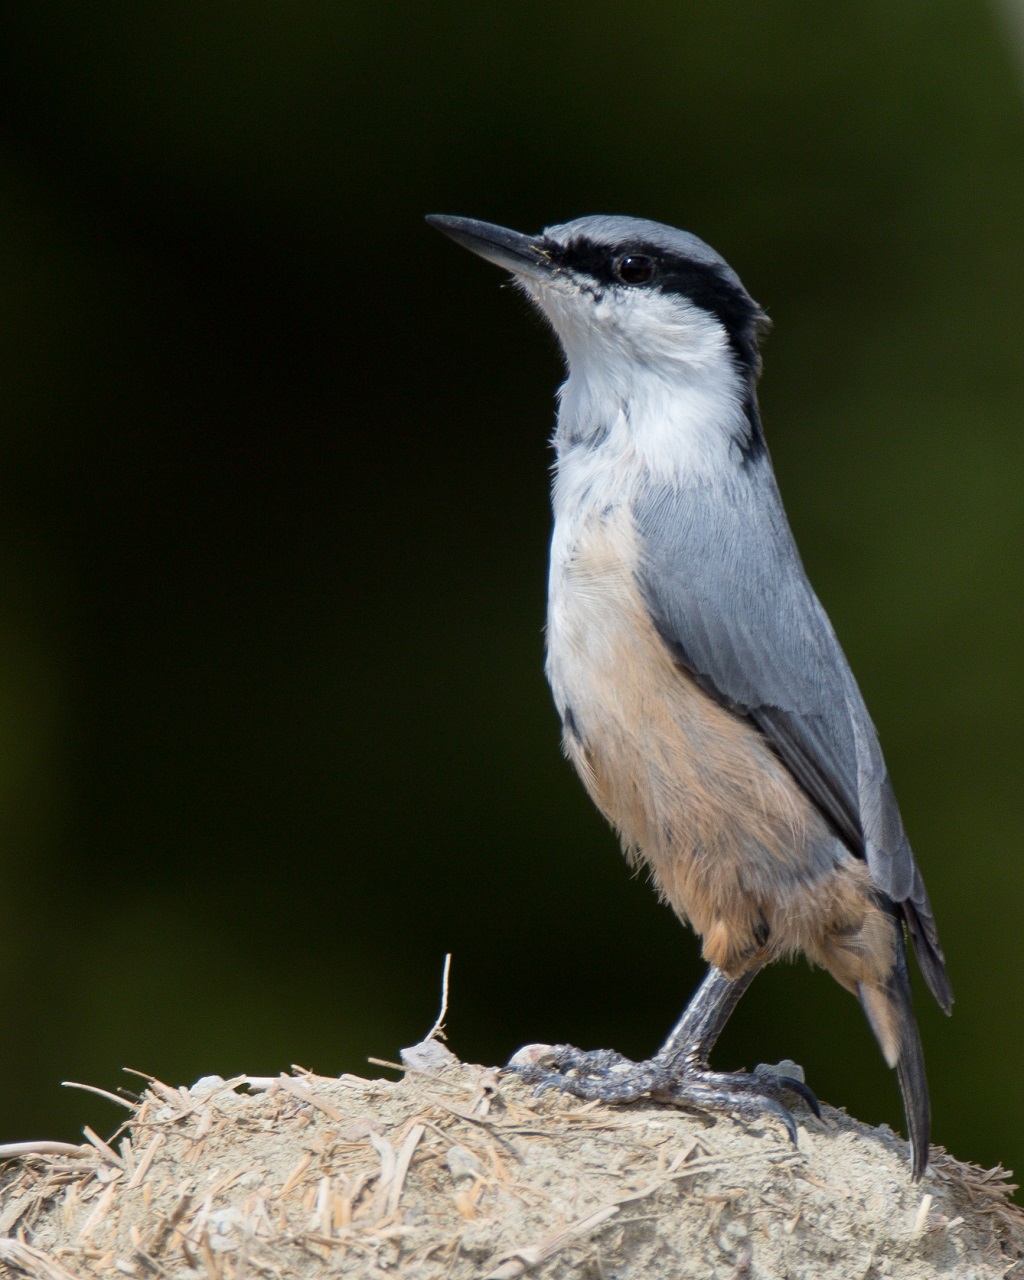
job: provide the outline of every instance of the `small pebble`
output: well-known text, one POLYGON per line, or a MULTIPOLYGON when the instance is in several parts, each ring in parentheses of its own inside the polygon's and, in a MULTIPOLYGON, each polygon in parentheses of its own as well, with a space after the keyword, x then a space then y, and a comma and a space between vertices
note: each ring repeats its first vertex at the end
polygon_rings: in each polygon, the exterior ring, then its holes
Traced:
POLYGON ((446 1154, 446 1161, 453 1178, 457 1182, 461 1179, 478 1175, 482 1172, 482 1165, 477 1156, 463 1146, 452 1146, 446 1154))

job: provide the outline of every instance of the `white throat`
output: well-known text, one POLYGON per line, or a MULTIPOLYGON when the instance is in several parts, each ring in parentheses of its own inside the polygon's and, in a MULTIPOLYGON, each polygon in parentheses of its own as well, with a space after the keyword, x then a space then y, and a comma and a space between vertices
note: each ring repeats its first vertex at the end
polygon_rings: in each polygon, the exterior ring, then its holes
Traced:
POLYGON ((570 374, 559 392, 559 413, 554 439, 559 483, 565 470, 592 470, 587 455, 600 454, 605 481, 624 481, 631 471, 645 472, 649 480, 680 485, 686 478, 728 465, 731 442, 745 433, 745 402, 748 389, 719 319, 682 297, 612 286, 593 290, 563 275, 548 279, 520 278, 519 284, 554 328, 566 356, 570 374))
POLYGON ((579 505, 612 506, 631 499, 639 484, 668 484, 677 489, 689 479, 709 479, 736 465, 736 442, 750 430, 745 418, 747 389, 720 325, 705 313, 691 307, 693 323, 682 336, 675 325, 677 344, 671 357, 646 361, 610 342, 580 341, 560 332, 570 365, 568 378, 559 391, 559 411, 553 442, 556 452, 554 502, 556 519, 579 505))

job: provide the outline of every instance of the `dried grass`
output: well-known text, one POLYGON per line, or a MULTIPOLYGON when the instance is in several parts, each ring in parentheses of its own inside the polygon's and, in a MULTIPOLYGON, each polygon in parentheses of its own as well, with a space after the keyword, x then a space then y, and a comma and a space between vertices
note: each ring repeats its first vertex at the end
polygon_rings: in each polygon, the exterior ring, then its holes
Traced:
POLYGON ((1010 1200, 1008 1174, 960 1163, 936 1148, 923 1185, 908 1182, 905 1144, 891 1132, 866 1128, 827 1107, 824 1126, 802 1113, 799 1152, 773 1129, 754 1132, 725 1117, 700 1116, 648 1103, 615 1109, 560 1097, 532 1098, 520 1084, 491 1070, 461 1064, 440 1050, 440 1072, 408 1071, 400 1081, 324 1078, 299 1069, 279 1077, 206 1078, 187 1090, 149 1078, 141 1100, 109 1143, 87 1129, 83 1146, 44 1142, 0 1150, 10 1160, 0 1175, 0 1275, 41 1280, 152 1278, 207 1280, 343 1276, 358 1280, 514 1280, 521 1276, 631 1280, 635 1277, 909 1277, 956 1276, 959 1280, 1024 1275, 1024 1213, 1010 1200))

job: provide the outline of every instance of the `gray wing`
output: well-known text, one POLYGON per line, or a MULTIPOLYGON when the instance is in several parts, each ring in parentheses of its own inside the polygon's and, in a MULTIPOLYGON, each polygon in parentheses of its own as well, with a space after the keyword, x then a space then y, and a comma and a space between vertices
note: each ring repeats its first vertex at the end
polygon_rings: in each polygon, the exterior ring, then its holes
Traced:
POLYGON ((951 995, 928 897, 905 832, 874 727, 829 619, 805 576, 766 456, 715 481, 691 480, 681 487, 653 487, 635 501, 633 511, 640 542, 639 583, 657 628, 676 658, 714 699, 757 726, 812 801, 851 850, 865 859, 874 882, 902 910, 916 945, 925 977, 941 1005, 948 1007, 951 995))

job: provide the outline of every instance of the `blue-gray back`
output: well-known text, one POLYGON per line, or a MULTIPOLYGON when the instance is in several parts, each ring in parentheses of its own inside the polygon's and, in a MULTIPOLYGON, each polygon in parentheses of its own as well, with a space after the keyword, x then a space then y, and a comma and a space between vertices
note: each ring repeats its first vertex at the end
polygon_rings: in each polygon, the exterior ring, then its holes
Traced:
POLYGON ((940 1004, 948 1008, 951 996, 928 898, 903 827, 874 726, 830 622, 805 575, 781 502, 767 453, 712 476, 696 476, 679 487, 652 485, 633 505, 641 546, 640 585, 660 633, 678 660, 712 697, 755 724, 847 846, 866 860, 875 885, 901 909, 916 944, 924 975, 940 1004))

